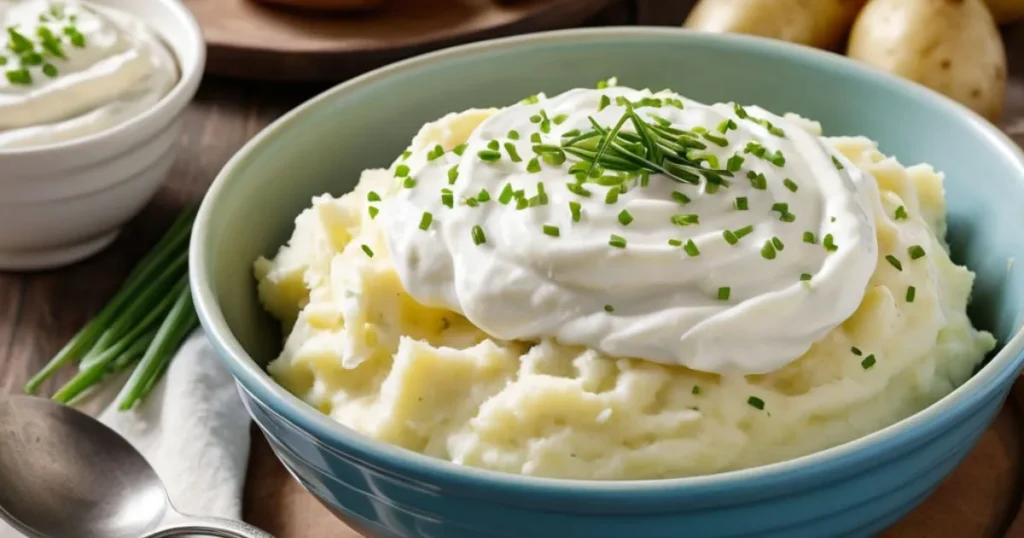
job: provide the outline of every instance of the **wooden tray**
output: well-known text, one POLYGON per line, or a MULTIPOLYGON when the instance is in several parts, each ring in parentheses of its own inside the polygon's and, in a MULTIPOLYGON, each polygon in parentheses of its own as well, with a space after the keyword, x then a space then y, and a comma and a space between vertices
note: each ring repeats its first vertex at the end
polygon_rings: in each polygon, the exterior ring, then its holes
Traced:
MULTIPOLYGON (((1024 381, 1018 382, 998 417, 960 467, 920 506, 895 526, 882 534, 882 538, 1024 538, 1024 508, 1021 504, 1022 472, 1024 468, 1024 444, 1021 439, 1024 427, 1024 381)), ((254 441, 244 502, 246 520, 263 528, 279 538, 360 538, 359 534, 337 519, 297 483, 271 454, 271 449, 259 432, 253 429, 254 441)))
POLYGON ((497 0, 384 0, 381 7, 368 12, 328 13, 292 10, 261 4, 253 0, 183 0, 201 24, 208 46, 207 73, 263 80, 340 80, 401 58, 460 43, 508 35, 579 25, 609 5, 612 0, 521 0, 501 2, 497 0))

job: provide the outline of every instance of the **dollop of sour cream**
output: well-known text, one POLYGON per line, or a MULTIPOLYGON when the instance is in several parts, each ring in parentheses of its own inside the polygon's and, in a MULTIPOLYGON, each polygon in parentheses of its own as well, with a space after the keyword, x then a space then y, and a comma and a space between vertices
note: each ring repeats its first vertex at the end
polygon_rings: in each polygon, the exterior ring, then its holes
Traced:
MULTIPOLYGON (((635 358, 715 373, 763 374, 790 364, 858 308, 877 262, 877 245, 870 200, 878 195, 874 179, 831 150, 820 137, 764 109, 731 104, 704 105, 671 93, 615 87, 601 90, 580 89, 502 109, 482 122, 462 148, 427 148, 392 167, 402 188, 382 205, 378 218, 404 287, 420 303, 454 310, 494 337, 512 340, 556 339, 564 344, 586 346, 614 357, 635 358), (604 171, 604 180, 572 172, 577 156, 544 157, 544 146, 555 146, 598 125, 607 132, 627 113, 626 100, 645 121, 665 132, 682 131, 700 143, 704 167, 732 172, 724 183, 701 178, 693 185, 659 173, 632 175, 617 185, 615 172, 604 171)), ((636 127, 627 120, 619 132, 636 134, 636 127)))
POLYGON ((75 2, 55 2, 43 0, 0 0, 0 115, 0 149, 37 146, 79 138, 108 129, 143 113, 168 93, 178 80, 179 74, 175 59, 153 30, 128 14, 105 7, 75 2))

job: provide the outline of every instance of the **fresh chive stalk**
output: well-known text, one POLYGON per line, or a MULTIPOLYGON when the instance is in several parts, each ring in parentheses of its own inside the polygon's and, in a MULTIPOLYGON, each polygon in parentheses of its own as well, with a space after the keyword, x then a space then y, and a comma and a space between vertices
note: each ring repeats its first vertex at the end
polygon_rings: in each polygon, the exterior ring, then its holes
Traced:
POLYGON ((118 318, 146 290, 171 262, 183 252, 187 252, 187 244, 196 212, 196 208, 190 208, 181 214, 172 225, 164 236, 129 275, 125 282, 107 305, 98 313, 96 317, 71 338, 55 356, 34 376, 29 380, 24 388, 26 394, 36 394, 42 384, 64 366, 82 359, 85 354, 89 352, 118 318))

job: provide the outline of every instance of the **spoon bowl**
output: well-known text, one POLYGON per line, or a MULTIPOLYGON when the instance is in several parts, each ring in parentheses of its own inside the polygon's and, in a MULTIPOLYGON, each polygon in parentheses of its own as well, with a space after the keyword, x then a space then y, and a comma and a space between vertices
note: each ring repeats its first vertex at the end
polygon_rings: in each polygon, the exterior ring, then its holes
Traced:
POLYGON ((193 534, 238 538, 274 538, 269 534, 241 522, 211 518, 196 518, 179 514, 171 505, 159 476, 140 453, 118 434, 90 416, 50 400, 36 397, 0 395, 0 517, 28 536, 42 538, 157 538, 193 534))

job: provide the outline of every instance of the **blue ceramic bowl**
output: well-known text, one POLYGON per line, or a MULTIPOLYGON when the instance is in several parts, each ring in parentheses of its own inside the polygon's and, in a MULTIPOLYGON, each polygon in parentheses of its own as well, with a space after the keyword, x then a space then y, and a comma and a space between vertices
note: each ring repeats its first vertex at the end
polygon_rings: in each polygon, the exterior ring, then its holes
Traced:
POLYGON ((751 37, 703 35, 672 29, 614 28, 544 33, 463 46, 392 65, 332 88, 268 127, 233 158, 213 184, 201 208, 191 242, 191 283, 202 325, 239 384, 245 403, 284 464, 304 486, 353 527, 373 537, 680 538, 869 536, 889 526, 919 503, 965 456, 994 417, 1024 361, 1024 275, 1014 256, 1024 263, 1024 159, 1016 146, 984 120, 937 94, 827 53, 751 37), (931 407, 891 427, 830 450, 778 464, 704 477, 655 481, 593 482, 531 478, 466 468, 387 445, 340 426, 276 385, 261 367, 281 349, 279 330, 258 305, 250 263, 258 256, 271 254, 289 237, 293 219, 319 192, 346 193, 365 168, 389 165, 422 124, 453 110, 512 103, 536 91, 556 92, 593 83, 612 74, 633 87, 672 88, 696 100, 753 102, 775 111, 793 111, 822 122, 828 134, 864 134, 880 142, 882 151, 909 163, 928 161, 945 172, 950 221, 949 239, 955 259, 978 273, 971 313, 976 324, 998 335, 1001 350, 963 386, 931 407))

